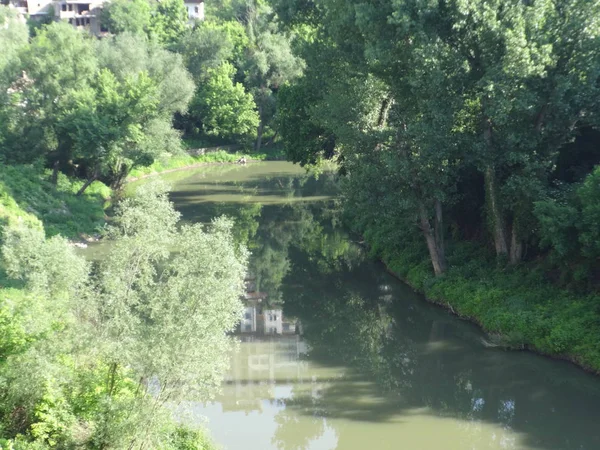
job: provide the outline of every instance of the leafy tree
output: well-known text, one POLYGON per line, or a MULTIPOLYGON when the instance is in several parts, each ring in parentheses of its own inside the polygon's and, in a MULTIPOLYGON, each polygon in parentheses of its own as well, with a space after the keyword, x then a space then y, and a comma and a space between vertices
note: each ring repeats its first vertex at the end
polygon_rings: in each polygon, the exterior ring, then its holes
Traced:
POLYGON ((229 63, 225 62, 219 67, 207 71, 208 78, 205 83, 200 85, 190 108, 190 114, 193 118, 202 123, 203 128, 206 133, 227 137, 250 137, 254 136, 259 119, 253 99, 251 94, 245 92, 243 85, 232 80, 236 69, 229 63))
POLYGON ((292 53, 289 37, 268 28, 261 23, 264 19, 259 20, 251 17, 248 23, 250 42, 244 67, 245 77, 245 83, 250 89, 257 105, 260 120, 258 125, 255 146, 255 150, 260 150, 262 143, 262 139, 265 127, 275 114, 275 94, 280 87, 301 75, 304 65, 303 61, 292 53))
POLYGON ((96 46, 100 66, 110 69, 120 81, 129 76, 145 72, 153 79, 158 86, 159 101, 157 114, 169 118, 175 113, 184 113, 194 92, 194 82, 185 67, 181 56, 169 51, 141 36, 125 33, 120 35, 99 41, 96 46))
POLYGON ((144 133, 149 120, 155 117, 158 104, 157 86, 143 71, 137 76, 127 76, 122 83, 108 70, 104 68, 92 83, 90 89, 73 96, 74 104, 72 111, 63 121, 64 132, 70 135, 77 156, 81 157, 90 167, 91 173, 86 182, 76 195, 81 195, 90 184, 102 174, 110 174, 115 188, 118 188, 130 170, 137 165, 152 162, 155 152, 147 153, 142 150, 156 150, 151 146, 140 145, 149 138, 144 133))
POLYGON ((0 39, 3 44, 3 51, 0 57, 0 72, 2 75, 2 81, 6 83, 6 78, 10 78, 10 70, 15 70, 18 66, 18 62, 19 54, 27 44, 28 40, 28 31, 26 26, 19 19, 16 11, 3 5, 0 8, 0 23, 2 27, 0 31, 0 39))
MULTIPOLYGON (((131 95, 137 95, 140 106, 146 104, 145 109, 135 108, 128 113, 126 109, 120 111, 121 117, 115 123, 120 124, 124 131, 126 138, 121 140, 119 158, 107 158, 111 162, 102 173, 110 179, 114 187, 119 188, 129 172, 134 166, 151 164, 156 157, 165 153, 176 154, 182 151, 179 133, 172 128, 172 114, 185 112, 194 91, 194 82, 184 66, 180 55, 170 52, 140 36, 125 33, 98 43, 98 57, 101 64, 109 69, 120 84, 127 84, 141 76, 146 78, 155 86, 153 90, 130 92, 131 95), (146 96, 142 103, 142 94, 146 96)), ((128 108, 126 101, 122 106, 128 108)))
MULTIPOLYGON (((9 313, 27 331, 24 338, 18 328, 12 334, 14 342, 25 339, 26 345, 13 345, 7 360, 0 367, 0 420, 3 436, 12 438, 19 434, 13 443, 52 448, 60 447, 122 448, 132 446, 172 449, 207 443, 197 433, 175 425, 168 410, 162 406, 168 401, 209 399, 220 382, 232 341, 227 335, 240 319, 247 251, 234 242, 231 220, 218 218, 206 229, 200 225, 178 227, 179 215, 169 203, 164 186, 153 184, 142 188, 136 197, 125 200, 118 208, 114 222, 107 230, 107 239, 111 239, 111 250, 103 262, 93 268, 61 238, 46 240, 40 230, 9 230, 3 238, 3 254, 9 274, 24 281, 27 295, 17 298, 9 313)), ((7 312, 3 298, 0 317, 7 312)))
POLYGON ((207 76, 207 70, 216 68, 224 62, 232 59, 233 55, 234 45, 227 33, 224 29, 210 22, 204 22, 199 25, 187 31, 182 37, 175 48, 184 57, 185 65, 198 83, 203 82, 207 76))
POLYGON ((141 35, 149 32, 151 26, 152 16, 152 4, 147 0, 118 0, 109 2, 102 10, 101 20, 111 33, 117 34, 127 32, 138 35, 141 35))
POLYGON ((151 34, 157 38, 160 43, 167 45, 175 43, 185 32, 188 20, 188 13, 183 0, 162 0, 157 3, 153 12, 150 27, 151 34))
MULTIPOLYGON (((26 86, 26 80, 22 78, 19 84, 20 56, 28 43, 28 34, 27 27, 19 20, 15 11, 5 6, 0 6, 0 41, 3 47, 0 57, 0 148, 10 147, 13 143, 4 141, 10 136, 16 136, 20 134, 22 124, 19 120, 18 109, 14 106, 21 101, 20 90, 26 86)), ((4 157, 5 151, 1 151, 0 157, 4 157)))
POLYGON ((12 162, 29 162, 42 158, 49 158, 57 170, 59 163, 65 165, 72 158, 70 137, 62 132, 61 121, 69 102, 74 93, 87 87, 97 68, 91 39, 65 23, 53 23, 40 31, 23 50, 21 57, 21 76, 14 81, 16 88, 11 95, 11 106, 18 115, 18 122, 11 127, 10 133, 6 135, 5 158, 12 162))
POLYGON ((155 39, 163 45, 172 44, 182 35, 186 27, 188 16, 183 0, 168 0, 164 1, 144 0, 117 0, 106 5, 103 9, 101 19, 110 32, 115 34, 128 33, 136 35, 145 35, 149 38, 155 39))
MULTIPOLYGON (((361 179, 360 171, 373 172, 364 165, 372 164, 390 175, 389 189, 374 187, 371 175, 362 179, 375 197, 385 201, 386 193, 398 193, 399 206, 390 206, 392 212, 405 216, 408 207, 425 236, 436 273, 443 272, 444 236, 447 232, 442 213, 461 199, 455 193, 462 174, 459 168, 470 167, 479 172, 485 192, 485 212, 496 253, 515 263, 521 260, 524 242, 535 243, 536 218, 532 212, 534 200, 544 197, 550 171, 561 145, 568 141, 576 131, 574 123, 593 127, 597 120, 598 59, 594 44, 599 30, 591 17, 597 17, 597 5, 573 3, 559 6, 545 2, 482 2, 477 0, 426 5, 416 2, 381 2, 376 6, 353 1, 333 0, 307 6, 293 1, 278 3, 278 9, 307 7, 307 25, 315 28, 316 40, 311 47, 332 48, 345 63, 350 77, 322 66, 310 58, 310 46, 301 50, 309 63, 310 81, 304 81, 307 103, 285 110, 290 119, 296 114, 310 143, 304 158, 301 149, 289 148, 297 161, 316 161, 323 152, 322 135, 333 134, 346 171, 353 170, 349 178, 361 179), (344 117, 350 128, 366 130, 358 118, 347 117, 351 107, 329 111, 330 106, 344 103, 327 96, 327 92, 352 92, 352 72, 369 74, 384 84, 387 94, 381 97, 381 129, 362 133, 365 140, 349 146, 335 124, 337 117, 344 117), (583 45, 576 49, 570 43, 576 33, 585 35, 583 45), (319 82, 325 78, 326 89, 319 89, 319 82), (318 76, 318 66, 327 76, 318 76)), ((289 92, 298 91, 297 102, 302 103, 300 91, 294 85, 289 92)), ((289 127, 293 121, 282 115, 289 127)))

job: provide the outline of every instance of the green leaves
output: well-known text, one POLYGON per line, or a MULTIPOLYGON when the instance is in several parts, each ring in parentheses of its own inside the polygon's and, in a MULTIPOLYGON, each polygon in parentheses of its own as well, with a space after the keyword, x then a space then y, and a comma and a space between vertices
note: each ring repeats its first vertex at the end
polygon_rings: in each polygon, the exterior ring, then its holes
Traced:
POLYGON ((251 137, 255 135, 259 120, 254 101, 251 95, 245 91, 243 85, 233 81, 234 67, 229 63, 225 62, 215 69, 207 69, 207 80, 199 86, 189 114, 201 120, 205 133, 228 137, 251 137))
POLYGON ((39 230, 22 229, 7 232, 3 240, 3 252, 7 273, 24 281, 26 295, 14 296, 6 290, 0 302, 0 330, 5 331, 0 342, 0 352, 8 358, 0 367, 0 383, 4 383, 0 404, 0 423, 9 425, 14 409, 22 410, 27 420, 9 426, 13 435, 19 432, 29 439, 53 447, 74 445, 123 448, 135 441, 156 448, 166 448, 172 437, 170 412, 161 406, 166 402, 184 398, 205 400, 211 397, 220 383, 233 342, 226 333, 234 328, 241 316, 247 258, 247 251, 235 242, 232 220, 218 217, 208 228, 198 225, 179 227, 179 215, 168 200, 166 186, 154 183, 142 187, 135 197, 127 199, 119 206, 112 224, 107 228, 105 244, 110 246, 105 259, 93 268, 61 238, 45 239, 39 230))
POLYGON ((174 43, 184 32, 188 19, 187 10, 182 0, 164 0, 159 2, 151 0, 117 0, 107 5, 102 11, 102 20, 104 24, 114 34, 130 33, 136 35, 146 35, 164 45, 174 43))

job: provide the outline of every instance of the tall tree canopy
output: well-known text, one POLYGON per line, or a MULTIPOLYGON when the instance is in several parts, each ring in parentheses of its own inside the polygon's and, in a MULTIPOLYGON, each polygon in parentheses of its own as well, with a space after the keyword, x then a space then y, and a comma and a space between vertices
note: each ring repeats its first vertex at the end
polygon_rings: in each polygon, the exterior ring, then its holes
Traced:
MULTIPOLYGON (((336 151, 348 176, 349 208, 362 197, 365 206, 379 198, 379 206, 374 208, 370 228, 381 226, 381 206, 390 212, 390 224, 410 216, 424 235, 436 274, 442 274, 446 268, 444 237, 448 232, 443 213, 464 206, 467 178, 480 181, 486 203, 475 205, 486 219, 487 230, 497 254, 515 264, 522 259, 524 248, 538 243, 539 222, 533 205, 552 193, 552 171, 563 146, 574 139, 583 127, 598 127, 600 59, 597 43, 600 37, 599 6, 593 2, 501 1, 453 1, 427 4, 417 1, 365 3, 357 0, 330 0, 309 4, 291 0, 276 3, 289 28, 310 27, 315 37, 298 48, 308 64, 305 78, 282 93, 280 121, 289 156, 305 164, 333 154, 330 142, 335 142, 336 151), (356 107, 335 107, 344 100, 332 99, 332 91, 354 98, 354 105, 365 104, 368 94, 352 95, 368 85, 368 76, 381 83, 379 99, 370 106, 372 121, 365 123, 356 107), (384 183, 376 181, 378 172, 390 174, 384 183), (309 143, 304 151, 296 143, 304 136, 309 143), (324 64, 315 54, 333 56, 324 64), (284 14, 291 9, 300 12, 295 18, 284 14), (344 124, 335 123, 343 116, 344 124)), ((356 216, 366 216, 357 209, 356 216)))

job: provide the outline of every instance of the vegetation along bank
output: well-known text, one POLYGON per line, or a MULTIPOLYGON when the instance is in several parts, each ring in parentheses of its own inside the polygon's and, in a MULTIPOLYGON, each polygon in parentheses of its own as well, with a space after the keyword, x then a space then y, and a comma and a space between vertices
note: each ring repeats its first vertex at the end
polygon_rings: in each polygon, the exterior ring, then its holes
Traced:
POLYGON ((309 2, 282 0, 275 5, 284 26, 298 36, 294 49, 306 64, 302 78, 281 88, 278 97, 280 134, 289 159, 309 166, 330 158, 338 161, 346 221, 364 239, 389 268, 433 300, 480 324, 503 344, 569 359, 592 372, 600 372, 600 97, 600 5, 592 2, 449 1, 424 4, 416 1, 380 2, 375 7, 356 0, 309 2))
POLYGON ((196 148, 232 144, 259 155, 281 147, 291 161, 315 167, 334 159, 339 170, 345 221, 369 243, 373 253, 425 295, 478 322, 504 344, 568 358, 593 372, 600 369, 600 3, 567 1, 476 0, 433 2, 382 0, 375 5, 356 0, 207 1, 205 20, 191 21, 182 0, 113 0, 101 12, 106 34, 99 38, 66 22, 26 21, 17 8, 0 6, 0 218, 3 231, 0 303, 0 447, 5 448, 207 448, 203 433, 173 421, 167 403, 182 398, 211 399, 222 373, 229 341, 223 337, 240 316, 239 293, 247 253, 232 236, 230 222, 222 219, 206 229, 177 227, 178 217, 159 185, 115 206, 115 222, 104 231, 115 247, 104 263, 89 265, 63 239, 95 232, 104 221, 106 204, 129 178, 207 161, 234 160, 240 156, 221 153, 190 157, 185 142, 196 148), (201 321, 214 311, 199 311, 201 295, 227 306, 210 325, 201 321), (173 316, 167 303, 176 301, 199 315, 173 316), (198 267, 235 267, 221 278, 198 267), (186 247, 186 259, 168 259, 169 248, 186 247), (209 283, 222 286, 223 298, 206 294, 209 283), (164 388, 164 395, 152 395, 154 376, 164 388), (191 349, 187 360, 177 360, 181 348, 191 349))
POLYGON ((218 220, 206 228, 181 226, 162 186, 152 184, 137 197, 121 200, 119 193, 128 179, 202 163, 235 162, 242 156, 257 159, 276 156, 275 101, 277 88, 300 74, 302 63, 291 53, 289 36, 270 26, 269 5, 259 10, 242 2, 208 5, 204 19, 190 17, 182 0, 116 0, 105 4, 99 18, 107 32, 95 36, 79 24, 23 16, 21 5, 0 6, 0 214, 2 261, 0 265, 0 449, 84 448, 97 449, 147 448, 168 449, 214 449, 203 430, 173 417, 172 406, 183 399, 205 401, 217 392, 232 343, 227 334, 241 317, 241 298, 247 255, 227 220, 218 220), (99 234, 112 243, 104 261, 89 263, 66 240, 99 234), (198 154, 190 149, 234 146, 239 153, 220 151, 198 154), (169 258, 172 248, 182 248, 181 258, 169 258), (111 215, 110 226, 104 226, 107 213, 111 215))

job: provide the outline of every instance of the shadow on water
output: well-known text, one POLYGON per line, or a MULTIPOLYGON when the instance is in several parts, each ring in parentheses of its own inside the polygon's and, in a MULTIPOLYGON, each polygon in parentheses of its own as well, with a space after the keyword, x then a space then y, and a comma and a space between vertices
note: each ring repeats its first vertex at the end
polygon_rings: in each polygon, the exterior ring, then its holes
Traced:
MULTIPOLYGON (((327 448, 360 449, 369 441, 376 448, 399 448, 431 450, 444 448, 489 449, 591 450, 600 448, 600 381, 565 363, 524 352, 510 352, 484 346, 484 335, 475 327, 426 302, 365 255, 364 250, 351 242, 339 223, 334 201, 297 202, 292 199, 313 200, 332 194, 333 176, 314 179, 279 164, 270 171, 268 164, 248 172, 236 171, 220 180, 207 173, 187 177, 175 185, 171 197, 186 220, 205 222, 222 213, 236 218, 236 236, 252 249, 251 270, 256 290, 265 293, 267 308, 283 308, 284 315, 298 319, 302 336, 245 337, 219 401, 222 408, 217 412, 207 409, 213 433, 229 436, 233 426, 239 436, 256 436, 270 432, 270 449, 307 449, 318 440, 329 443, 327 448), (233 422, 237 411, 246 412, 242 422, 233 422), (253 422, 255 412, 263 421, 253 422)), ((234 448, 259 448, 248 445, 234 448)))
MULTIPOLYGON (((554 361, 528 353, 485 348, 481 341, 483 335, 474 327, 425 302, 403 285, 384 273, 378 265, 366 262, 353 270, 343 269, 323 276, 304 251, 300 247, 291 253, 294 270, 283 283, 302 287, 283 290, 287 313, 297 316, 304 325, 304 337, 313 349, 309 358, 323 364, 346 365, 349 369, 341 381, 323 387, 320 397, 323 417, 362 422, 411 423, 407 418, 415 414, 456 419, 465 422, 488 423, 519 434, 519 442, 503 448, 552 449, 600 449, 600 387, 597 379, 565 363, 554 361), (303 284, 295 274, 302 274, 303 284)), ((311 407, 313 400, 309 393, 299 393, 286 406, 301 415, 313 416, 320 412, 311 407)))

